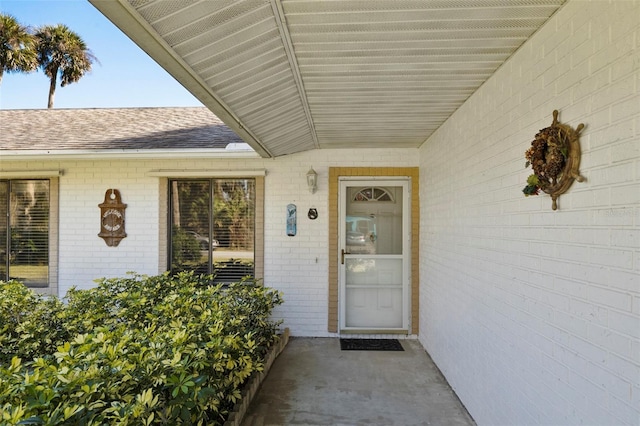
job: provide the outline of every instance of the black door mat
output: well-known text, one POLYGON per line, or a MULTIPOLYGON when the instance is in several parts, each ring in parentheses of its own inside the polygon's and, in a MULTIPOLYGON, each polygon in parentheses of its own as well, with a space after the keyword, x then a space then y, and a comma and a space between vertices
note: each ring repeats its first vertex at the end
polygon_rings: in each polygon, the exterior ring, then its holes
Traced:
POLYGON ((403 347, 397 339, 340 339, 341 350, 349 350, 372 351, 404 351, 403 347))

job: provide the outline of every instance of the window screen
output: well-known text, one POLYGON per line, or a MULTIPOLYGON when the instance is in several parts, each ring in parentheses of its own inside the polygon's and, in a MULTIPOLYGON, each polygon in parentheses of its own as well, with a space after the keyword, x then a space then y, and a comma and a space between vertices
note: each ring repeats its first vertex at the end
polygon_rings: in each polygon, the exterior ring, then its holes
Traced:
POLYGON ((184 271, 193 271, 199 274, 214 274, 216 283, 226 283, 235 282, 247 276, 254 277, 255 265, 255 181, 251 179, 197 179, 193 180, 170 180, 170 192, 169 225, 170 235, 170 269, 172 273, 184 271))

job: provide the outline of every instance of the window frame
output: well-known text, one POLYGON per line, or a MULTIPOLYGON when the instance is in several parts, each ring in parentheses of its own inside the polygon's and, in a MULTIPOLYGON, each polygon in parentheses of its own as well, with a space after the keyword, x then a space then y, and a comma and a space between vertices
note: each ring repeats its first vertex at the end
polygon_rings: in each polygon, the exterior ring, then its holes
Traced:
MULTIPOLYGON (((264 280, 264 188, 265 182, 264 173, 249 173, 242 175, 237 173, 208 175, 202 173, 196 174, 186 174, 176 173, 175 175, 161 176, 159 181, 160 189, 160 206, 159 210, 160 218, 158 231, 160 244, 159 251, 158 273, 163 273, 171 271, 171 253, 170 249, 171 239, 171 215, 170 211, 171 193, 170 181, 199 180, 208 180, 212 182, 218 179, 252 179, 255 185, 254 218, 254 280, 264 280)), ((157 177, 162 171, 154 172, 157 177)))
MULTIPOLYGON (((13 171, 0 173, 0 181, 4 182, 8 182, 8 191, 7 208, 9 208, 11 188, 11 183, 17 181, 48 181, 49 185, 49 215, 48 222, 49 226, 48 231, 48 261, 47 282, 47 286, 30 286, 25 284, 29 288, 38 293, 48 295, 53 295, 57 296, 59 287, 58 278, 59 271, 58 260, 59 248, 58 250, 59 230, 59 179, 60 171, 43 171, 25 172, 13 171)), ((8 235, 6 241, 2 241, 1 244, 5 245, 8 253, 10 241, 8 235)), ((11 275, 9 261, 7 256, 7 271, 8 279, 11 275)), ((10 211, 6 211, 8 222, 9 220, 8 215, 10 211)), ((8 231, 11 225, 8 223, 8 231)))

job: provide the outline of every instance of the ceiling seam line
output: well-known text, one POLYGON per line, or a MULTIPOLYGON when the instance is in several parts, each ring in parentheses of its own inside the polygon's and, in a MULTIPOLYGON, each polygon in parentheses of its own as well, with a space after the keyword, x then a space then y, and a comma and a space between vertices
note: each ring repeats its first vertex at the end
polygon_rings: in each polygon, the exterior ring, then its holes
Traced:
POLYGON ((319 143, 315 127, 310 109, 298 63, 294 54, 294 50, 283 9, 280 0, 271 0, 271 3, 277 25, 282 39, 284 49, 291 67, 291 69, 309 127, 310 132, 316 149, 319 149, 319 143))

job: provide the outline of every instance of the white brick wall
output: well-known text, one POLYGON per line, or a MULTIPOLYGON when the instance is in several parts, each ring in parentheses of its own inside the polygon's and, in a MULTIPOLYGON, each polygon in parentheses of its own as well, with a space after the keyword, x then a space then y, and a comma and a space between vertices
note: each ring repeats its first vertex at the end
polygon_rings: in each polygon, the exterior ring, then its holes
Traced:
POLYGON ((70 287, 91 288, 96 278, 124 276, 128 272, 153 275, 159 272, 158 210, 159 190, 158 178, 146 176, 146 172, 157 169, 266 169, 265 188, 265 284, 283 292, 285 302, 274 315, 284 320, 284 326, 290 327, 292 335, 315 336, 327 336, 328 282, 328 168, 332 166, 353 167, 418 167, 417 149, 382 149, 377 150, 325 150, 282 157, 270 160, 260 159, 241 159, 109 160, 2 162, 2 170, 24 170, 63 169, 64 173, 60 180, 60 261, 59 295, 64 296, 70 287), (99 236, 99 204, 103 202, 105 191, 110 188, 119 189, 126 205, 126 236, 116 248, 108 247, 99 236), (285 232, 285 208, 290 202, 298 206, 298 232, 296 237, 288 237, 285 232), (318 174, 318 191, 313 195, 307 189, 306 174, 311 165, 318 174), (319 217, 314 221, 307 219, 307 210, 312 207, 318 209, 319 217))
POLYGON ((266 180, 265 231, 265 283, 284 292, 285 304, 276 312, 284 318, 286 326, 290 326, 292 335, 315 336, 329 336, 327 329, 328 305, 328 211, 328 167, 414 167, 418 166, 417 149, 390 149, 386 150, 325 150, 282 157, 264 162, 268 172, 266 180), (296 204, 298 209, 298 232, 296 237, 285 236, 285 206, 290 203, 296 204), (318 174, 318 190, 314 195, 309 192, 306 185, 306 174, 311 165, 318 174), (313 221, 306 218, 310 207, 315 207, 320 215, 313 221))
POLYGON ((421 340, 479 425, 640 424, 640 2, 636 0, 571 0, 421 147, 421 340), (524 168, 524 153, 537 131, 551 124, 553 109, 560 110, 560 121, 575 127, 582 122, 586 126, 581 135, 582 156, 581 173, 588 181, 574 184, 568 193, 559 197, 559 210, 554 212, 548 195, 525 198, 521 191, 531 170, 524 168))

